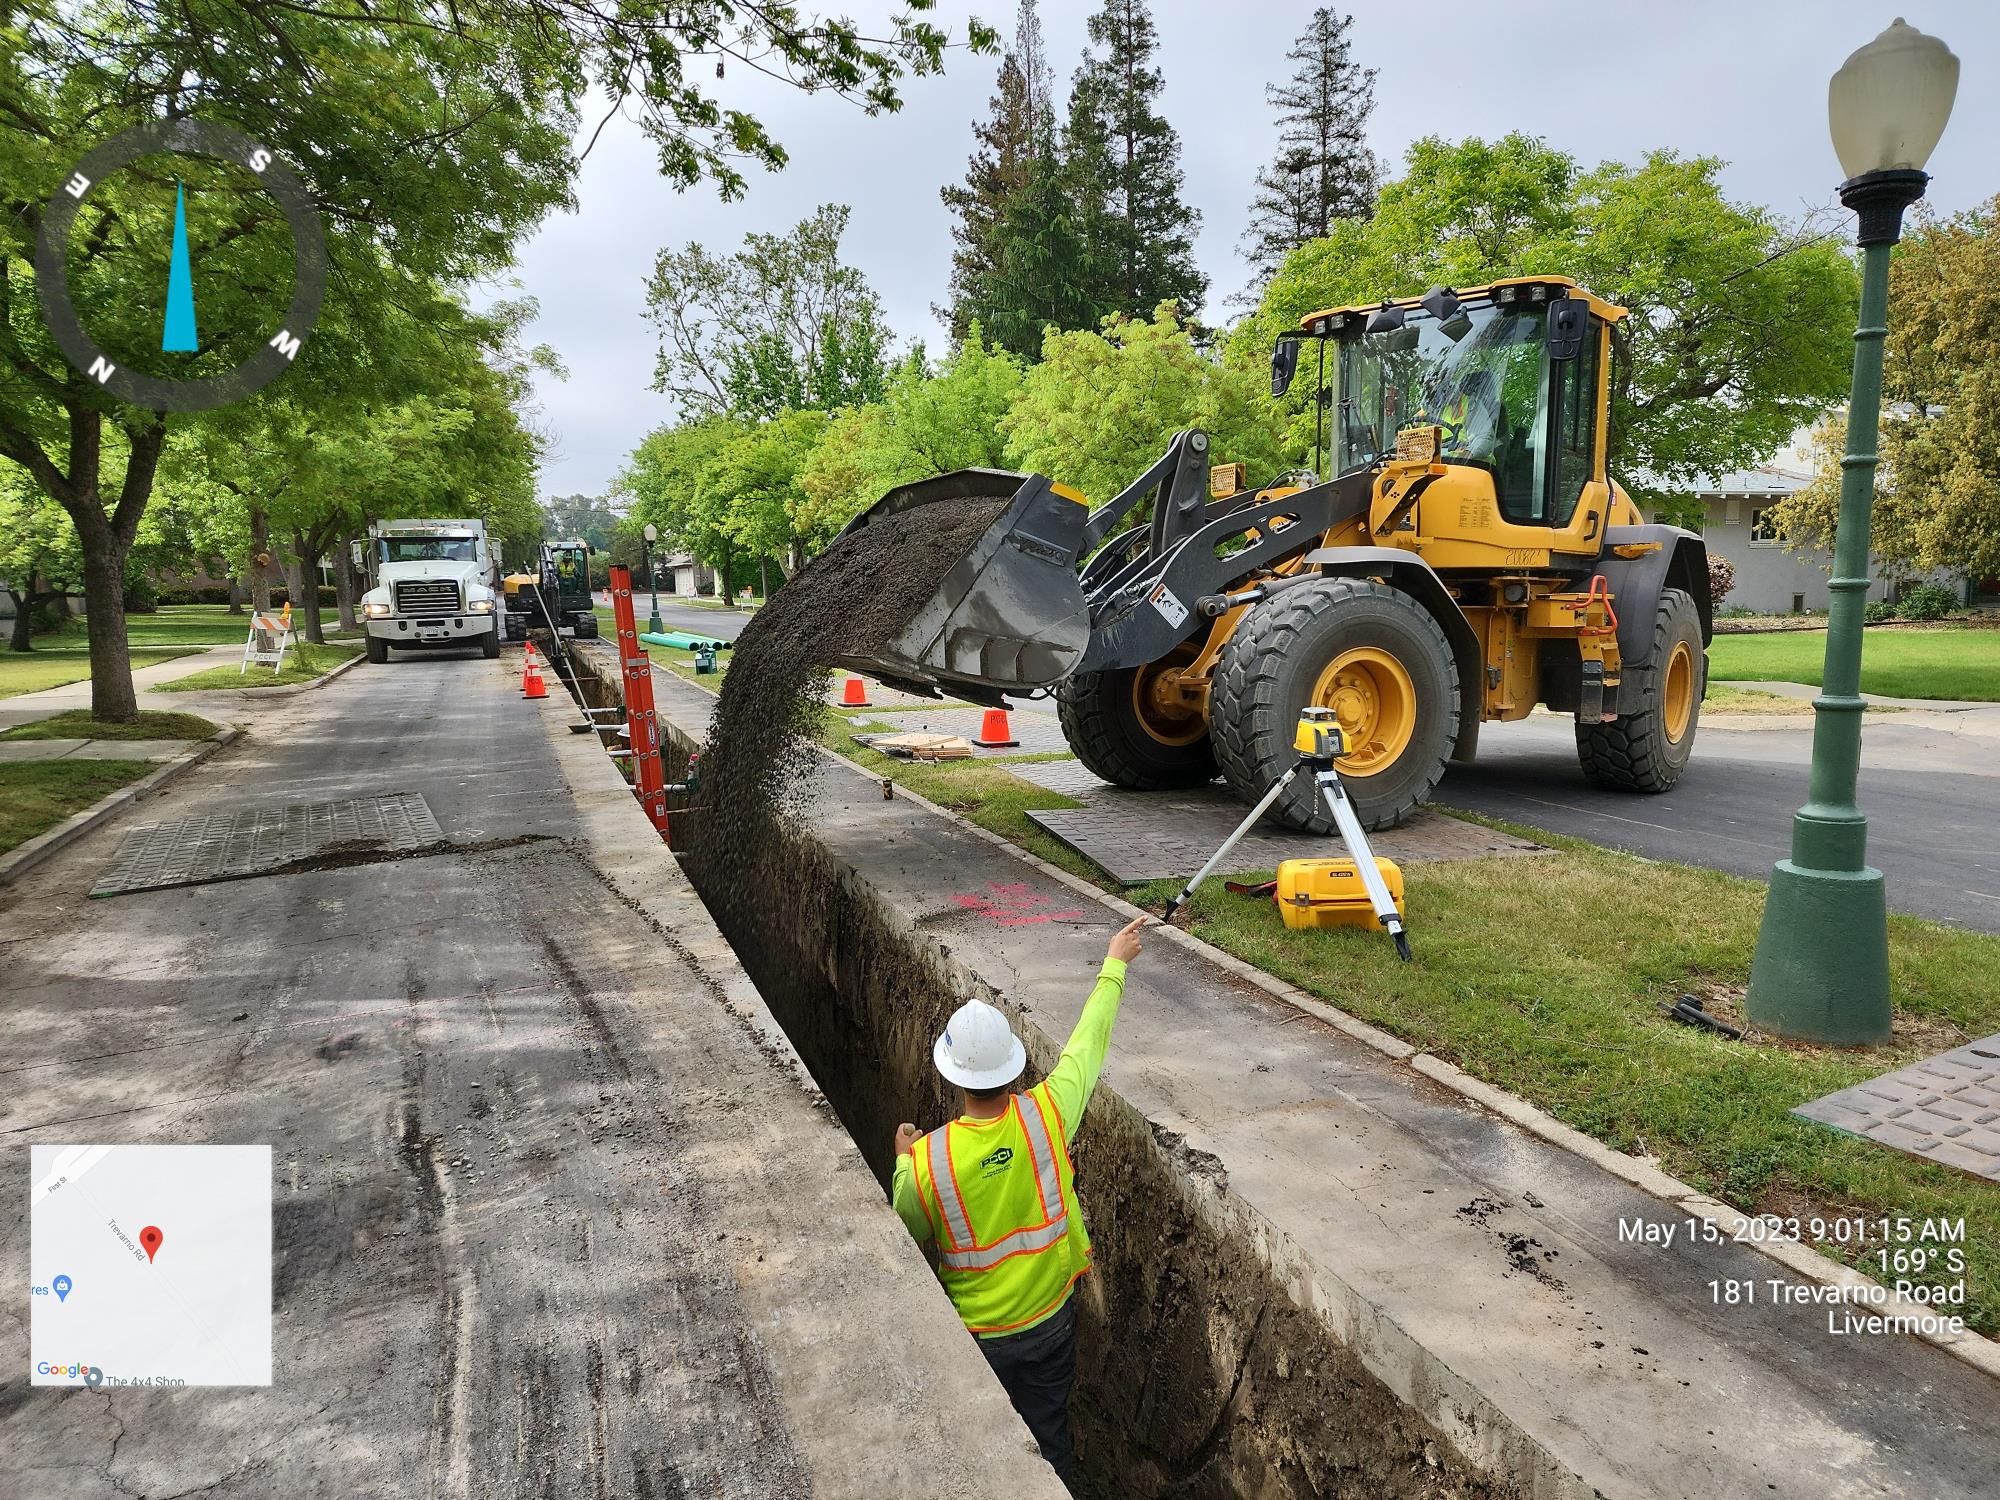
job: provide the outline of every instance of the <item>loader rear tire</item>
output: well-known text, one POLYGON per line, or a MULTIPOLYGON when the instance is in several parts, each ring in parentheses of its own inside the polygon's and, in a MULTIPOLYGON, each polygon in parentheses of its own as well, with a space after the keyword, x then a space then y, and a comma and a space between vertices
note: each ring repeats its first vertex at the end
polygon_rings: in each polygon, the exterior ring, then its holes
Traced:
MULTIPOLYGON (((1255 802, 1297 759, 1293 746, 1297 720, 1308 705, 1332 707, 1354 740, 1354 752, 1335 763, 1364 827, 1374 831, 1404 822, 1430 794, 1443 774, 1460 723, 1460 680, 1445 633, 1421 603, 1403 591, 1370 580, 1330 577, 1286 589, 1248 611, 1221 652, 1213 680, 1209 718, 1218 761, 1231 788, 1246 802, 1255 802)), ((1301 774, 1267 816, 1286 825, 1323 833, 1334 831, 1334 822, 1312 780, 1301 774)))
POLYGON ((1217 776, 1217 764, 1209 736, 1197 717, 1185 728, 1173 725, 1149 725, 1140 710, 1139 695, 1146 667, 1082 674, 1063 681, 1056 690, 1059 719, 1066 739, 1080 761, 1092 772, 1117 786, 1138 790, 1184 789, 1205 784, 1217 776))
POLYGON ((1586 779, 1603 788, 1647 793, 1662 793, 1675 785, 1691 756, 1706 680, 1707 667, 1698 609, 1691 595, 1680 589, 1663 590, 1656 608, 1652 655, 1655 684, 1647 706, 1609 722, 1575 727, 1579 762, 1586 779))

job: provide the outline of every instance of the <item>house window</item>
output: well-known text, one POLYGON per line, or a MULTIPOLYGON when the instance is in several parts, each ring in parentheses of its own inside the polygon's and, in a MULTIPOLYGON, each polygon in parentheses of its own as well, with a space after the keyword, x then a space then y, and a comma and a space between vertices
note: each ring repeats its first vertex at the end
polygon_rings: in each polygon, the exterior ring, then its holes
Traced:
POLYGON ((1759 506, 1752 509, 1750 516, 1750 544, 1755 545, 1778 545, 1781 539, 1772 523, 1772 506, 1759 506))

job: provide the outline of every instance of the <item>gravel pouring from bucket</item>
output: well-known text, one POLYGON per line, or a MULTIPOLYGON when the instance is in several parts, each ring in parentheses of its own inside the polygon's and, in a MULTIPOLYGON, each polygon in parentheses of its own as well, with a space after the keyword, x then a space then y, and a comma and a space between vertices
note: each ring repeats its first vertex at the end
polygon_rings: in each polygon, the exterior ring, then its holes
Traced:
POLYGON ((1059 493, 1044 476, 971 468, 901 486, 849 523, 842 537, 885 517, 937 505, 941 527, 953 506, 966 507, 1012 495, 1003 512, 981 532, 897 633, 866 654, 838 656, 835 664, 909 691, 933 695, 944 689, 979 702, 1049 687, 1071 673, 1081 658, 1090 633, 1089 614, 1075 568, 1088 514, 1087 504, 1059 493))

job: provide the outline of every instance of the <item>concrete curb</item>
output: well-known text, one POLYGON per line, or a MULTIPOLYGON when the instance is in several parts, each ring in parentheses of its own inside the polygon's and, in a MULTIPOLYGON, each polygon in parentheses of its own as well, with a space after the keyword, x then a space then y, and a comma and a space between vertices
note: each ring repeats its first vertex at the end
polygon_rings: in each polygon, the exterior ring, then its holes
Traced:
POLYGON ((261 700, 288 697, 322 688, 366 661, 365 650, 343 663, 309 682, 263 687, 248 687, 187 690, 189 696, 198 696, 205 692, 214 693, 227 693, 242 697, 261 700))
MULTIPOLYGON (((1825 1256, 1807 1244, 1759 1234, 1760 1221, 1672 1177, 1650 1161, 1618 1151, 1565 1124, 1520 1097, 1475 1078, 1444 1059, 1422 1052, 1388 1033, 1172 925, 1155 927, 1160 935, 1288 1005, 1306 1013, 1555 1146, 1576 1155, 1652 1197, 1700 1217, 1802 1279, 1818 1285, 1854 1288, 1881 1285, 1872 1278, 1825 1256)), ((1156 915, 1052 864, 991 831, 898 785, 895 794, 1002 850, 1076 892, 1129 918, 1156 915)), ((2000 1380, 2000 1343, 1969 1330, 1960 1335, 1913 1333, 1983 1373, 2000 1380)), ((1888 1316, 1924 1316, 1934 1310, 1884 1289, 1879 1311, 1888 1316)), ((824 757, 869 780, 882 779, 839 753, 817 746, 824 757)), ((700 683, 680 678, 714 698, 720 695, 700 683)), ((670 730, 692 738, 662 715, 670 730)))
POLYGON ((80 811, 62 823, 0 857, 0 886, 5 886, 129 806, 163 788, 241 736, 242 731, 229 726, 131 784, 110 793, 89 808, 80 811))

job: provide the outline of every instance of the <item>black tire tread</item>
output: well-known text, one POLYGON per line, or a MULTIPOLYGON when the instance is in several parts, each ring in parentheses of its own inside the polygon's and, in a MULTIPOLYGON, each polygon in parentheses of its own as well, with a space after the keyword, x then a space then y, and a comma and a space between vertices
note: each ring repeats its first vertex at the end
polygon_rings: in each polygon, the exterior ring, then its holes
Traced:
MULTIPOLYGON (((1653 660, 1659 668, 1659 683, 1650 706, 1607 723, 1575 726, 1579 765, 1588 781, 1603 788, 1653 794, 1664 792, 1677 783, 1683 766, 1673 764, 1664 754, 1665 740, 1659 695, 1664 692, 1665 654, 1671 651, 1673 618, 1683 604, 1693 612, 1693 598, 1683 589, 1663 589, 1655 611, 1653 660)), ((1706 665, 1696 686, 1695 720, 1689 726, 1690 741, 1698 728, 1700 698, 1706 684, 1706 665)))
POLYGON ((389 648, 386 640, 371 633, 366 636, 366 652, 369 662, 376 664, 386 663, 389 658, 389 648))
POLYGON ((1129 689, 1128 673, 1082 673, 1059 684, 1055 691, 1060 725, 1071 748, 1087 769, 1115 786, 1142 791, 1177 790, 1203 785, 1215 779, 1218 770, 1209 737, 1178 751, 1164 746, 1157 760, 1136 755, 1126 741, 1122 697, 1129 689))
MULTIPOLYGON (((1436 762, 1395 805, 1364 810, 1362 822, 1371 831, 1398 826, 1415 812, 1445 772, 1461 709, 1461 682, 1445 636, 1427 610, 1407 593, 1369 580, 1330 578, 1324 584, 1292 587, 1249 612, 1222 651, 1213 680, 1210 715, 1211 737, 1223 774, 1237 794, 1247 800, 1259 796, 1294 760, 1290 723, 1260 734, 1253 711, 1273 704, 1281 688, 1282 664, 1295 649, 1306 622, 1323 611, 1340 608, 1344 598, 1379 598, 1412 612, 1435 635, 1450 696, 1448 733, 1436 762)), ((1332 818, 1317 806, 1308 827, 1315 832, 1332 832, 1332 818)))

